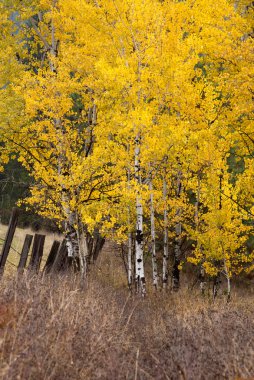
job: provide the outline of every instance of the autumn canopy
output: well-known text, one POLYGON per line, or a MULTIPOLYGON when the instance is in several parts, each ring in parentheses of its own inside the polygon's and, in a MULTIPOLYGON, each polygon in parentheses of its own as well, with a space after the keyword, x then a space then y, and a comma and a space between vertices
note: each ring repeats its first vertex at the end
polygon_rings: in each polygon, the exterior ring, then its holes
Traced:
POLYGON ((30 194, 23 202, 40 214, 56 221, 66 236, 68 255, 79 258, 82 273, 86 275, 88 254, 87 237, 99 230, 101 235, 120 242, 127 242, 128 276, 130 286, 135 278, 138 291, 145 293, 144 253, 151 256, 153 280, 155 288, 161 282, 165 288, 172 277, 172 287, 178 289, 181 265, 189 261, 200 268, 201 280, 205 275, 214 277, 223 272, 228 280, 235 274, 253 269, 253 248, 251 244, 254 210, 254 160, 253 88, 254 70, 254 13, 251 1, 205 0, 97 0, 1 0, 0 5, 0 162, 2 171, 10 158, 16 157, 33 178, 30 194), (132 263, 134 246, 135 258, 132 263))

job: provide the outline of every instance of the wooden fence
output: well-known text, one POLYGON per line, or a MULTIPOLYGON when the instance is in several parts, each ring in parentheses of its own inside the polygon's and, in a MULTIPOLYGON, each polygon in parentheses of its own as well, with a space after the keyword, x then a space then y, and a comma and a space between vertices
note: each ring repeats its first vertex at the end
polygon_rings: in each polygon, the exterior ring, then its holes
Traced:
MULTIPOLYGON (((28 271, 32 271, 38 273, 42 269, 43 273, 59 272, 67 269, 71 264, 70 259, 68 257, 65 239, 61 242, 56 240, 54 241, 50 250, 45 265, 41 269, 41 263, 44 251, 45 235, 41 234, 29 235, 31 234, 26 234, 22 248, 18 254, 20 255, 17 270, 21 275, 26 267, 28 271), (32 248, 29 263, 27 263, 31 246, 32 248)), ((0 278, 2 277, 8 258, 11 248, 17 225, 19 213, 19 209, 13 208, 9 224, 2 248, 0 259, 0 278)))

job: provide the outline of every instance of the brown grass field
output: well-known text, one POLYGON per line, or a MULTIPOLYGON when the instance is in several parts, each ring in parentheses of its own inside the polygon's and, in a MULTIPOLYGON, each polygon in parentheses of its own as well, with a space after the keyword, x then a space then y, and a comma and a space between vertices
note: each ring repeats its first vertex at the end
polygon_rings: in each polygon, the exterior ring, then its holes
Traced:
POLYGON ((40 275, 35 277, 27 273, 21 278, 17 278, 14 271, 6 273, 0 283, 0 378, 4 380, 48 380, 80 380, 99 379, 112 380, 119 379, 142 380, 159 379, 207 380, 220 379, 249 380, 254 379, 254 293, 251 287, 234 288, 232 301, 228 303, 222 293, 214 303, 208 296, 202 298, 197 288, 189 289, 184 284, 178 293, 166 292, 154 292, 148 287, 149 294, 145 300, 130 294, 126 288, 125 274, 114 246, 107 244, 95 267, 91 270, 85 289, 81 289, 78 278, 63 276, 52 278, 40 275))

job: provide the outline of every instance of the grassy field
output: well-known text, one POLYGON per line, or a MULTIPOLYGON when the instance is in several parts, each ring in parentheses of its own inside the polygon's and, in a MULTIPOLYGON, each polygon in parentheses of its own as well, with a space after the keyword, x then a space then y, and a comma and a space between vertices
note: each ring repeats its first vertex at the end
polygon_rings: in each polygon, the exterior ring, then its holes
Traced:
MULTIPOLYGON (((156 379, 161 380, 212 380, 217 379, 254 380, 254 296, 252 288, 234 288, 232 301, 227 303, 224 295, 219 296, 215 303, 208 297, 201 298, 198 290, 182 286, 178 293, 166 292, 153 292, 149 289, 149 296, 144 300, 130 294, 126 288, 126 279, 119 253, 114 245, 107 243, 95 267, 91 270, 85 289, 81 290, 78 278, 64 276, 52 278, 45 276, 32 276, 27 273, 21 278, 16 278, 14 274, 5 276, 0 283, 0 379, 7 380, 49 380, 89 380, 98 379, 113 380, 117 379, 144 380, 156 379)), ((49 247, 55 236, 47 235, 49 247)))
POLYGON ((254 297, 246 294, 236 296, 228 305, 222 297, 214 304, 207 299, 201 299, 195 292, 190 293, 187 289, 181 289, 178 294, 166 293, 152 294, 145 300, 129 295, 125 289, 103 284, 94 276, 89 279, 86 289, 81 291, 76 280, 64 277, 52 279, 45 277, 25 277, 19 281, 9 278, 1 282, 0 325, 0 338, 1 342, 0 359, 1 367, 0 378, 4 380, 19 379, 52 379, 56 380, 73 379, 128 379, 133 380, 166 379, 212 379, 254 379, 254 297))
MULTIPOLYGON (((10 253, 7 260, 5 272, 8 273, 12 273, 16 268, 19 261, 20 254, 24 241, 26 234, 34 235, 36 233, 30 229, 25 229, 17 228, 14 237, 11 248, 10 253)), ((42 268, 44 264, 51 247, 54 240, 62 241, 62 236, 55 233, 51 233, 43 231, 39 231, 39 233, 46 235, 44 249, 44 253, 41 264, 42 268)), ((0 251, 3 244, 8 226, 0 224, 0 251)), ((29 257, 27 262, 29 262, 31 252, 31 248, 30 250, 29 257)))

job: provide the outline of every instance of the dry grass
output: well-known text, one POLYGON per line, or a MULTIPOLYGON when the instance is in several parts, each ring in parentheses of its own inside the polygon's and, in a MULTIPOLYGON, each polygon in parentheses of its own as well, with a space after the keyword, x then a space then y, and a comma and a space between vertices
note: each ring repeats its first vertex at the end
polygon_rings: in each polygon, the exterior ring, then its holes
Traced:
POLYGON ((165 293, 151 294, 145 301, 131 296, 118 284, 117 289, 110 284, 110 279, 103 281, 94 273, 85 290, 80 290, 78 281, 64 277, 54 278, 25 276, 19 280, 7 277, 1 282, 0 323, 1 355, 0 359, 1 367, 0 378, 5 380, 20 379, 52 379, 56 380, 73 379, 130 379, 134 380, 165 379, 254 379, 254 297, 247 294, 240 296, 235 295, 233 301, 227 305, 223 297, 214 304, 183 288, 178 294, 165 293))
MULTIPOLYGON (((18 264, 20 256, 19 255, 22 249, 23 243, 24 243, 25 235, 28 234, 34 235, 36 233, 28 228, 26 229, 17 228, 15 232, 14 238, 12 244, 12 245, 6 266, 5 272, 9 274, 14 272, 18 264)), ((62 236, 58 234, 46 232, 41 230, 37 232, 38 233, 46 235, 44 249, 44 253, 41 266, 43 267, 44 264, 51 247, 54 240, 62 241, 62 236)), ((6 233, 8 226, 0 224, 0 251, 3 244, 3 240, 5 239, 6 233)), ((29 261, 32 247, 31 247, 28 259, 28 263, 29 261)))
MULTIPOLYGON (((110 380, 121 379, 140 380, 159 379, 207 380, 222 379, 247 380, 254 379, 254 288, 234 288, 232 301, 228 304, 222 294, 214 304, 209 298, 201 298, 196 289, 191 291, 183 286, 178 293, 162 292, 155 293, 148 287, 149 295, 145 301, 134 296, 130 296, 126 288, 126 278, 117 246, 107 243, 95 267, 90 274, 86 288, 81 291, 78 278, 64 276, 55 278, 37 276, 27 273, 19 278, 9 271, 0 282, 0 379, 7 380, 22 379, 41 380, 86 380, 101 379, 110 380)), ((15 235, 15 249, 20 250, 24 237, 24 230, 18 230, 15 235)), ((45 253, 47 252, 56 236, 47 233, 45 253)))

